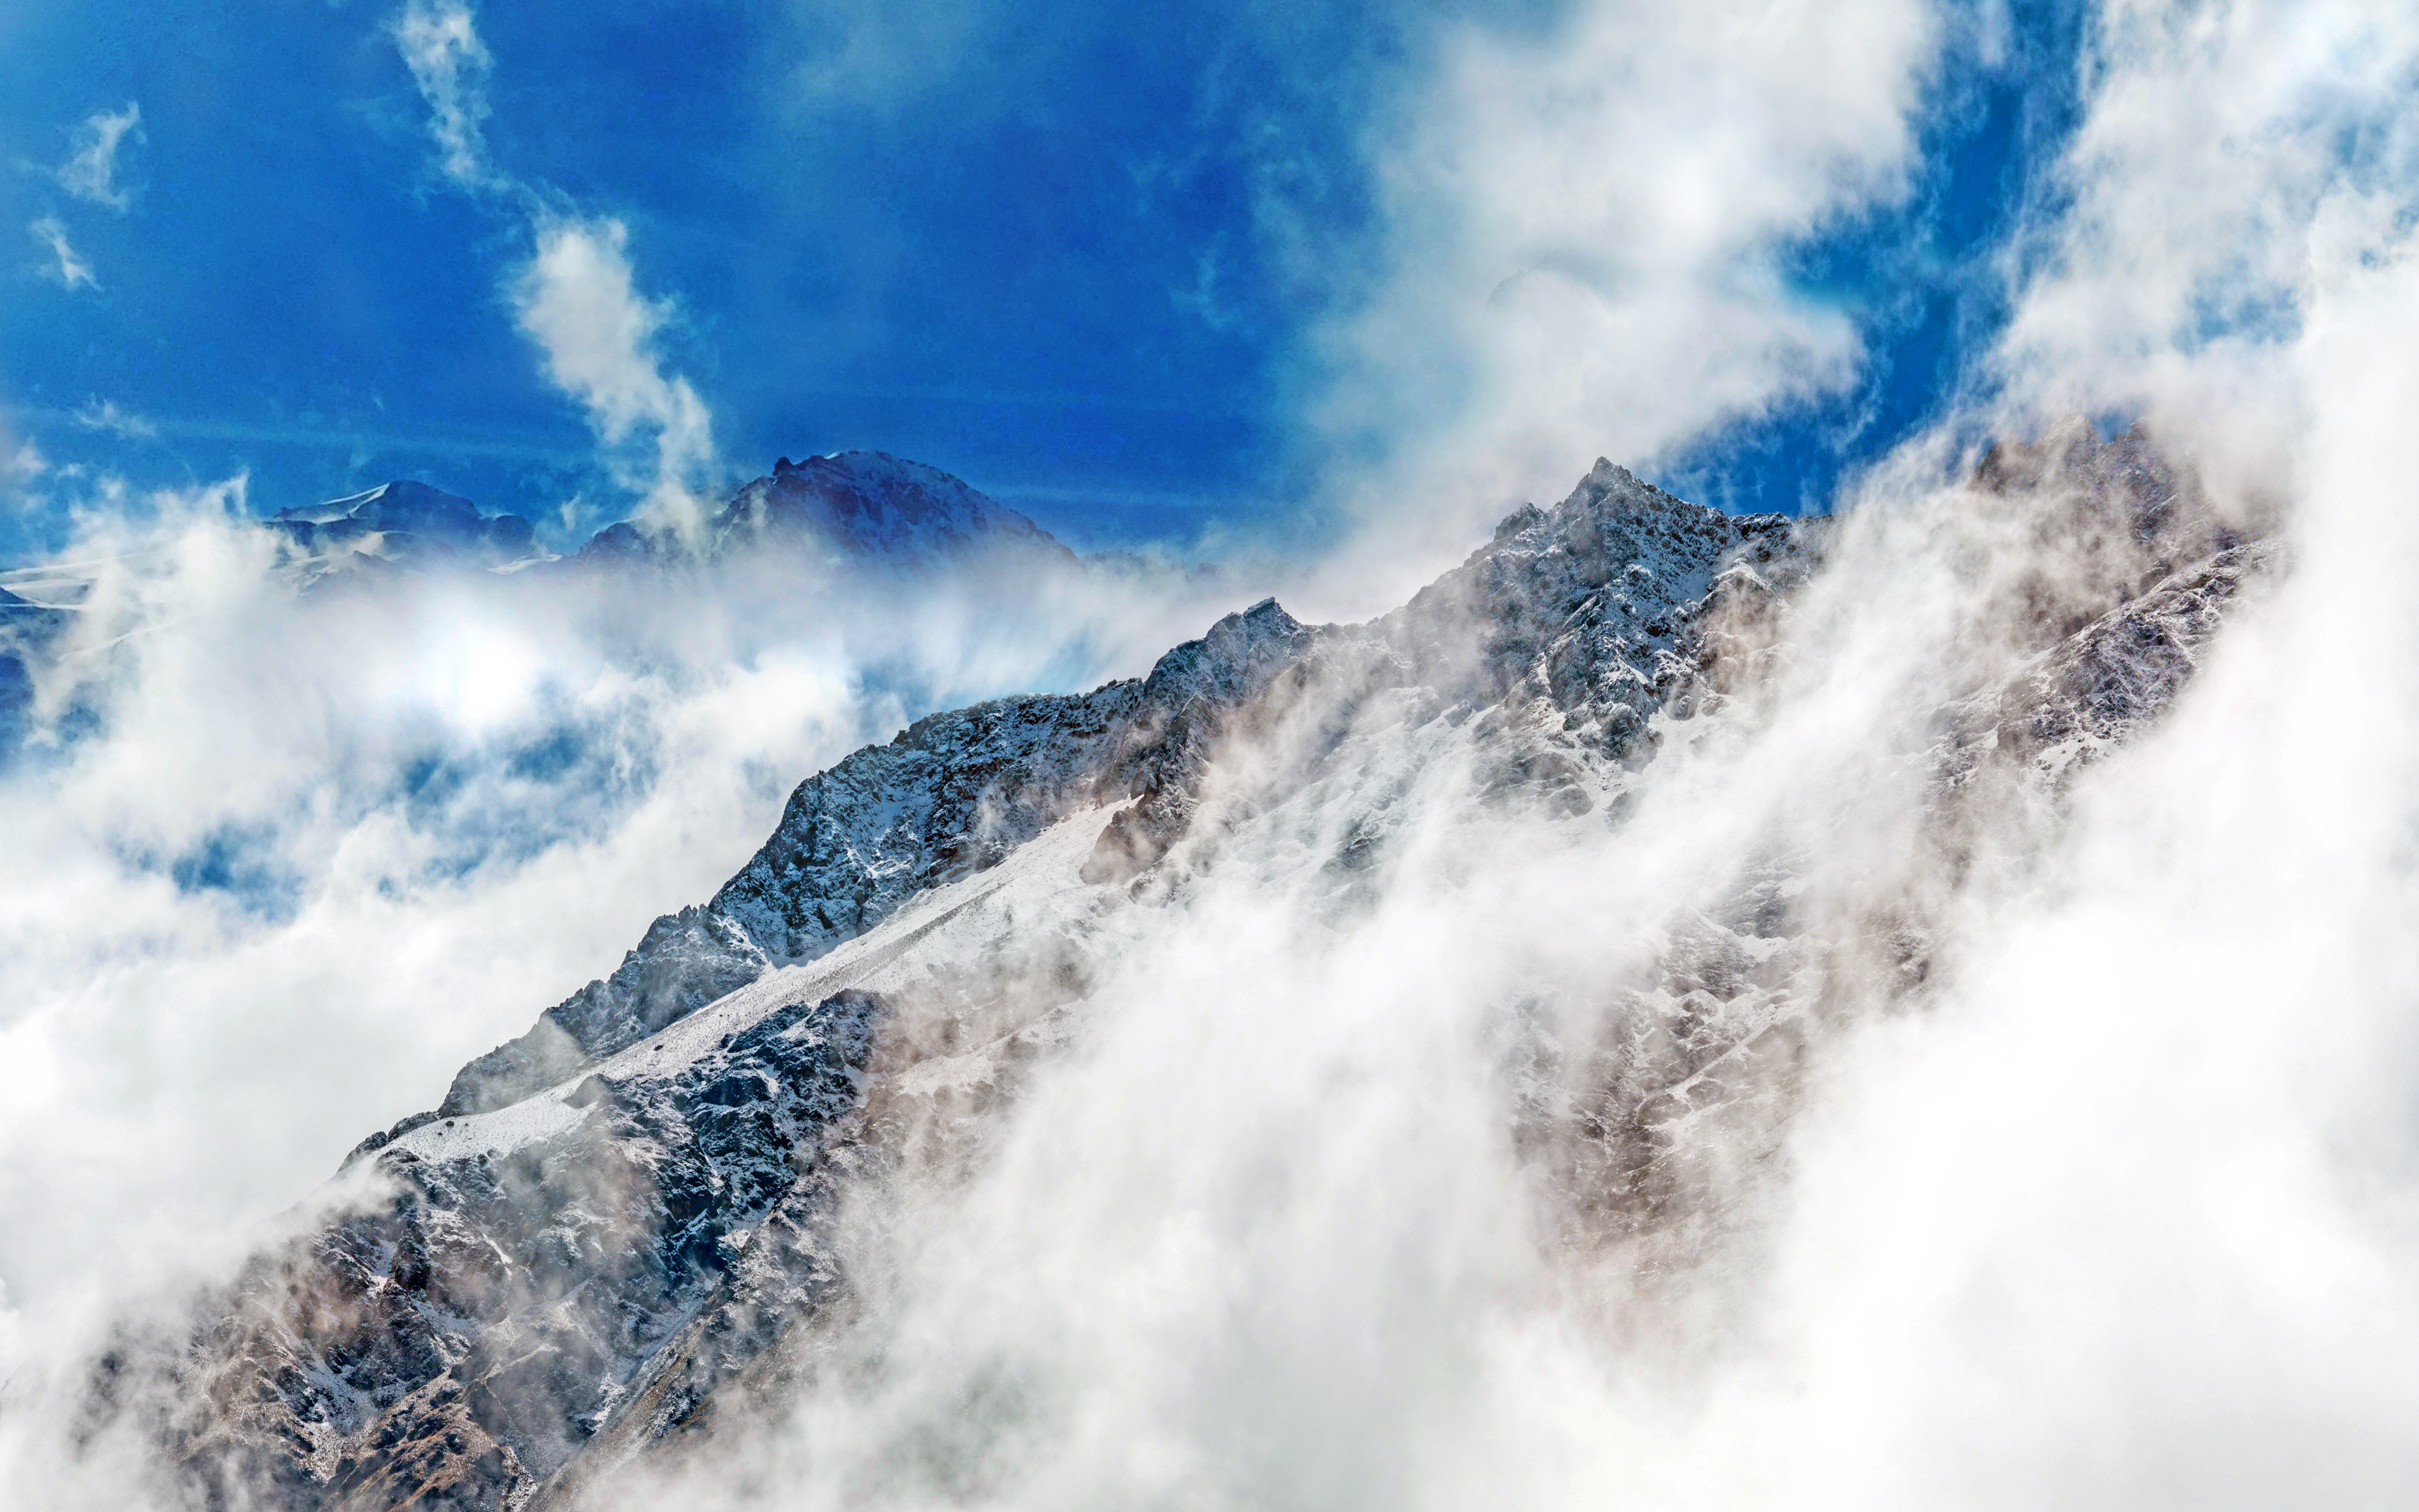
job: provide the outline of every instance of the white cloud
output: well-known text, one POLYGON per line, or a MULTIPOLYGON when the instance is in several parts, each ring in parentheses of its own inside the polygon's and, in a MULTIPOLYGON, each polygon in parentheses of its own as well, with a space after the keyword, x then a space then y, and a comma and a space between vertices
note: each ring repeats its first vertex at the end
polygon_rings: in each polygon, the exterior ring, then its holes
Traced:
MULTIPOLYGON (((919 107, 990 46, 996 46, 1006 9, 994 0, 934 0, 912 6, 886 5, 871 0, 793 0, 781 8, 778 48, 797 57, 782 103, 809 115, 837 109, 860 109, 890 116, 919 107)), ((981 106, 978 93, 959 104, 981 106)))
POLYGON ((667 316, 667 308, 638 294, 626 251, 627 228, 612 219, 551 219, 537 226, 537 254, 517 277, 512 290, 521 329, 543 351, 551 381, 583 404, 601 440, 615 449, 642 435, 652 443, 652 473, 631 480, 643 489, 647 518, 687 535, 702 518, 696 489, 712 476, 715 455, 709 410, 685 378, 666 374, 655 343, 667 316))
POLYGON ((70 195, 123 213, 130 208, 133 193, 116 183, 117 158, 123 142, 142 139, 139 104, 131 100, 121 111, 94 113, 76 130, 74 148, 55 172, 56 180, 70 195))
POLYGON ((472 14, 464 0, 411 0, 390 26, 392 35, 431 112, 429 129, 439 147, 440 166, 454 179, 471 188, 497 188, 503 183, 487 162, 483 125, 488 114, 485 85, 492 61, 476 31, 472 14))
POLYGON ((1539 33, 1461 22, 1438 30, 1404 96, 1369 135, 1382 228, 1373 280, 1338 285, 1316 353, 1326 384, 1315 422, 1349 461, 1337 477, 1394 543, 1454 551, 1518 499, 1556 493, 1599 455, 1641 464, 1722 424, 1849 383, 1863 355, 1848 318, 1791 286, 1781 259, 1790 243, 1903 193, 1915 145, 1911 120, 1951 23, 1924 0, 1827 6, 1719 0, 1683 7, 1599 2, 1578 6, 1539 33))
POLYGON ((69 239, 65 226, 54 216, 42 216, 28 226, 29 234, 51 252, 52 261, 41 267, 42 275, 68 289, 100 287, 90 266, 75 250, 69 239))
POLYGON ((499 170, 488 158, 482 126, 489 112, 485 91, 491 61, 464 0, 411 0, 390 28, 430 111, 429 128, 446 175, 467 189, 503 195, 527 218, 534 254, 506 283, 522 331, 541 351, 550 381, 583 406, 616 479, 639 496, 640 521, 691 539, 706 510, 700 494, 719 481, 709 409, 686 378, 667 371, 655 344, 670 306, 639 294, 627 249, 628 227, 617 218, 585 216, 562 208, 559 195, 499 170), (632 462, 633 449, 648 454, 640 464, 632 462))
POLYGON ((88 401, 75 412, 76 423, 85 429, 103 432, 126 440, 140 441, 155 440, 160 434, 158 425, 144 416, 122 409, 114 401, 96 398, 88 401))
POLYGON ((2023 250, 2029 264, 1997 364, 2010 387, 2038 412, 2134 410, 2236 457, 2275 447, 2304 422, 2280 357, 2296 339, 2322 273, 2355 245, 2376 253, 2395 214, 2408 213, 2419 177, 2419 118, 2413 118, 2411 70, 2419 53, 2419 18, 2405 8, 2355 3, 2231 4, 2185 8, 2120 0, 2108 5, 2094 49, 2095 100, 2059 170, 2057 200, 2030 225, 2023 250))

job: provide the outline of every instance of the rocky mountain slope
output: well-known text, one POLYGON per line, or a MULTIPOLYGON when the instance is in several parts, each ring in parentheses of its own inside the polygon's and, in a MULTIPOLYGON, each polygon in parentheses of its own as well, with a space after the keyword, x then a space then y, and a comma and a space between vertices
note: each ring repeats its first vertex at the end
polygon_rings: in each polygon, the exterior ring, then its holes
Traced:
MULTIPOLYGON (((818 1320, 847 1308, 847 1259, 828 1230, 840 1189, 906 1165, 948 1165, 1027 1066, 1065 1041, 1120 923, 1216 872, 1223 846, 1317 799, 1323 818, 1307 862, 1331 873, 1339 908, 1395 845, 1401 786, 1358 780, 1374 764, 1466 761, 1479 806, 1554 826, 1619 825, 1666 744, 1753 703, 1795 602, 1822 567, 1832 526, 1694 507, 1601 462, 1561 504, 1516 512, 1470 559, 1392 613, 1362 625, 1303 625, 1271 600, 1225 617, 1136 680, 938 714, 801 783, 767 842, 707 902, 658 919, 618 966, 462 1071, 438 1107, 365 1139, 341 1173, 336 1219, 264 1253, 179 1335, 130 1333, 100 1374, 93 1412, 162 1443, 180 1483, 211 1506, 531 1508, 566 1504, 597 1474, 778 1394, 818 1320)), ((1563 1192, 1571 1232, 1596 1245, 1655 1243, 1721 1220, 1704 1175, 1707 1140, 1768 1150, 1795 1103, 1800 1052, 1826 979, 1877 969, 1920 991, 1930 937, 1919 897, 1843 922, 1793 903, 1789 856, 1745 870, 1624 987, 1593 1041, 1529 1041, 1518 1136, 1563 1192)), ((2084 431, 1988 458, 1975 489, 2083 570, 1989 585, 1974 609, 2001 653, 1936 710, 1920 761, 1934 795, 1920 844, 1941 856, 1973 849, 1978 810, 2017 792, 2052 804, 2059 782, 2167 703, 2268 548, 2224 529, 2137 435, 2102 444, 2084 431)), ((933 486, 909 465, 823 462, 751 484, 717 526, 728 534, 807 512, 873 542, 889 527, 849 516, 838 470, 886 487, 933 486)), ((973 495, 919 527, 966 540, 1003 530, 973 495)))

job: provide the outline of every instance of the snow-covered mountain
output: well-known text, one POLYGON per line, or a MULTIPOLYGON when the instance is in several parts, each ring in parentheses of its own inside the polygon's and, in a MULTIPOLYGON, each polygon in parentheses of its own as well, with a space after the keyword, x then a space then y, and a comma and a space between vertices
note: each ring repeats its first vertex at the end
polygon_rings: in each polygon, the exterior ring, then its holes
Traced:
POLYGON ((356 494, 314 505, 284 509, 269 517, 268 527, 286 536, 301 553, 332 562, 360 558, 425 567, 459 562, 492 568, 522 563, 537 553, 531 522, 511 514, 483 515, 472 501, 412 480, 396 480, 356 494))
MULTIPOLYGON (((780 457, 771 474, 749 482, 706 521, 693 551, 710 563, 806 553, 859 564, 934 565, 965 561, 977 553, 1031 556, 1071 567, 1075 557, 1034 522, 939 469, 872 451, 844 451, 796 462, 780 457)), ((567 560, 570 566, 675 561, 693 548, 676 538, 624 522, 607 528, 567 560)))
MULTIPOLYGON (((435 1108, 367 1136, 344 1165, 325 1225, 263 1250, 234 1283, 198 1303, 190 1332, 129 1330, 99 1376, 92 1413, 146 1434, 213 1506, 537 1508, 563 1505, 602 1474, 757 1414, 811 1368, 812 1341, 854 1294, 847 1250, 833 1235, 842 1197, 909 1164, 950 1161, 1031 1073, 1081 1038, 1087 996, 1140 920, 1167 915, 1246 847, 1281 853, 1341 920, 1420 842, 1422 783, 1447 782, 1467 823, 1513 825, 1541 846, 1630 825, 1657 771, 1758 717, 1760 690, 1790 670, 1793 623, 1820 581, 1837 526, 1695 507, 1601 461, 1559 505, 1520 509, 1466 561, 1393 612, 1360 625, 1305 625, 1271 599, 1227 615, 1134 679, 1077 694, 1018 696, 928 717, 799 784, 773 834, 710 900, 657 919, 616 967, 460 1072, 435 1108)), ((2221 525, 2138 434, 2101 443, 2084 430, 1986 457, 1974 495, 2057 549, 2060 573, 1983 582, 1967 617, 1984 646, 1912 721, 1924 742, 1889 757, 1926 795, 1898 860, 1826 892, 1787 842, 1759 844, 1605 994, 1603 1030, 1585 1042, 1513 1026, 1517 1139, 1559 1195, 1575 1243, 1679 1246, 1725 1222, 1725 1175, 1774 1149, 1802 1094, 1800 1068, 1834 983, 1851 976, 1919 996, 1949 879, 1983 870, 2001 813, 2055 814, 2066 781, 2166 706, 2271 548, 2221 525)), ((1055 542, 945 474, 872 454, 841 454, 750 483, 712 525, 713 548, 791 530, 844 551, 920 553, 1055 542)))
MULTIPOLYGON (((1032 521, 939 469, 871 451, 845 451, 795 462, 780 457, 771 474, 749 481, 707 519, 695 541, 627 521, 607 526, 559 563, 562 569, 745 559, 762 553, 809 553, 858 563, 881 562, 909 567, 961 561, 975 552, 1028 552, 1073 565, 1073 555, 1032 521)), ((281 510, 264 522, 323 569, 383 563, 423 571, 456 567, 516 569, 542 559, 530 521, 514 514, 483 514, 472 501, 412 480, 397 480, 345 498, 281 510)))
MULTIPOLYGON (((846 574, 858 585, 927 585, 943 577, 981 570, 1024 586, 1038 573, 1116 571, 1113 563, 1086 563, 1034 522, 938 469, 869 451, 849 451, 778 466, 735 491, 692 538, 624 521, 608 526, 566 556, 547 556, 526 517, 484 512, 473 501, 414 480, 395 480, 344 498, 283 509, 256 523, 278 542, 278 579, 309 594, 341 589, 376 594, 401 581, 439 579, 510 594, 528 584, 618 574, 614 594, 627 590, 627 574, 654 574, 658 585, 686 593, 794 591, 801 573, 846 574)), ((72 563, 0 570, 0 764, 20 749, 31 727, 37 681, 51 670, 103 577, 129 578, 155 566, 139 553, 123 561, 90 552, 72 563)), ((88 630, 87 642, 113 642, 136 626, 131 622, 88 630)), ((130 594, 101 595, 124 614, 130 594)))

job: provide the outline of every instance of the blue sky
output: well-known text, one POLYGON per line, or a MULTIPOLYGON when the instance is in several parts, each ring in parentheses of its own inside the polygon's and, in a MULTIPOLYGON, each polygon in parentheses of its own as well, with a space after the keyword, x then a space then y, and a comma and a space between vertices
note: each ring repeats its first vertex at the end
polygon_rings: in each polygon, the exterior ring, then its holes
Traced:
MULTIPOLYGON (((562 212, 621 222, 639 294, 663 312, 651 349, 712 411, 715 487, 766 470, 775 456, 871 445, 948 467, 1084 546, 1317 534, 1332 512, 1336 440, 1309 419, 1331 381, 1322 336, 1408 254, 1374 143, 1416 105, 1444 38, 1549 39, 1564 14, 1551 4, 1408 12, 1380 5, 1166 6, 1145 26, 1110 5, 742 6, 694 0, 481 8, 484 153, 492 173, 562 212)), ((563 540, 632 510, 636 494, 517 324, 510 291, 533 233, 511 196, 468 191, 439 166, 427 101, 394 40, 398 4, 285 0, 211 6, 109 0, 70 7, 0 6, 7 299, 0 302, 0 425, 49 466, 52 485, 0 511, 0 558, 55 548, 69 529, 59 469, 155 487, 247 473, 260 512, 411 475, 542 520, 563 540), (110 133, 105 180, 74 169, 110 133)), ((1810 224, 1775 253, 1795 297, 1853 322, 1863 349, 1848 380, 1712 423, 1630 461, 1692 497, 1735 508, 1821 507, 1840 476, 1930 416, 1997 329, 1999 253, 2067 126, 2078 23, 2057 7, 2022 8, 1993 50, 1949 45, 1925 75, 1905 192, 1810 224)))

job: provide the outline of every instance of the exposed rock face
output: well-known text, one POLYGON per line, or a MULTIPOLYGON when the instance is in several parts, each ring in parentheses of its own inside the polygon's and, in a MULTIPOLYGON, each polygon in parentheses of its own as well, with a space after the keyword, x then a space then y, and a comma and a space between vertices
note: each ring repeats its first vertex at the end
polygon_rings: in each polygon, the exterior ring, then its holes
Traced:
POLYGON ((1997 632, 2036 652, 2004 685, 1959 707, 1957 771, 1966 774, 1982 748, 2011 754, 2060 770, 2102 752, 2179 692, 2231 600, 2274 561, 2274 543, 2222 522, 2194 487, 2133 430, 2102 444, 2086 429, 2072 429, 2035 447, 1997 445, 1984 457, 1977 475, 1985 497, 2014 501, 2011 511, 2072 575, 2062 582, 2028 573, 2004 592, 1997 632))
POLYGON ((855 1107, 880 1000, 845 990, 812 1003, 789 1003, 681 1062, 590 1076, 560 1106, 578 1113, 521 1143, 448 1141, 452 1119, 432 1124, 425 1156, 397 1148, 382 1163, 392 1192, 297 1251, 263 1257, 238 1285, 251 1297, 275 1296, 300 1314, 236 1310, 209 1331, 188 1393, 206 1411, 187 1451, 210 1497, 236 1505, 270 1488, 297 1504, 357 1507, 494 1505, 561 1467, 612 1412, 637 1362, 657 1351, 716 1288, 776 1201, 819 1176, 830 1138, 855 1107))
MULTIPOLYGON (((950 1153, 917 1142, 979 1119, 1084 994, 1092 920, 1163 898, 1234 833, 1365 755, 1356 733, 1382 726, 1410 753, 1425 732, 1455 732, 1489 798, 1573 824, 1623 824, 1629 789, 1678 723, 1707 718, 1756 684, 1781 614, 1826 550, 1826 524, 1703 510, 1601 462, 1558 507, 1522 509, 1466 562, 1393 613, 1361 626, 1305 626, 1267 600, 1163 656, 1148 676, 1074 696, 1012 698, 928 718, 801 784, 767 843, 707 903, 658 919, 615 971, 547 1012, 530 1033, 463 1068, 440 1108, 367 1139, 350 1163, 351 1215, 254 1263, 193 1337, 128 1345, 116 1375, 165 1372, 178 1383, 164 1433, 193 1480, 229 1505, 254 1492, 292 1507, 541 1507, 778 1375, 785 1341, 846 1292, 844 1262, 825 1232, 845 1178, 950 1153)), ((1921 899, 1848 920, 1805 917, 1791 901, 1791 858, 1780 853, 1746 868, 1718 904, 1676 920, 1660 958, 1617 994, 1592 1040, 1522 1039, 1521 1139, 1566 1198, 1572 1232, 1617 1248, 1718 1222, 1707 1163, 1770 1150, 1790 1110, 1820 983, 1852 969, 1893 973, 1916 993, 1929 965, 1921 899)), ((2065 532, 2075 575, 1987 585, 1977 620, 2013 625, 2020 656, 1937 711, 1938 743, 1918 756, 1939 798, 1926 845, 1955 847, 1964 807, 2008 785, 2041 794, 2166 704, 2266 548, 2226 531, 2135 437, 2103 444, 2080 435, 2041 451, 1995 453, 1981 481, 2026 528, 2065 532)), ((726 524, 806 510, 874 535, 813 463, 750 486, 726 524)), ((1356 810, 1327 864, 1351 875, 1385 846, 1390 820, 1381 796, 1356 810)), ((973 530, 974 505, 932 527, 973 530)))
POLYGON ((909 899, 988 867, 1076 809, 1175 788, 1201 733, 1254 695, 1308 634, 1271 602, 1221 621, 1205 639, 1172 650, 1147 681, 1112 683, 1087 695, 1010 698, 921 719, 886 745, 864 748, 795 790, 771 839, 708 903, 659 918, 611 977, 593 983, 542 1017, 531 1033, 464 1068, 439 1112, 480 1112, 514 1102, 639 1040, 777 966, 811 961, 883 922, 909 899))

